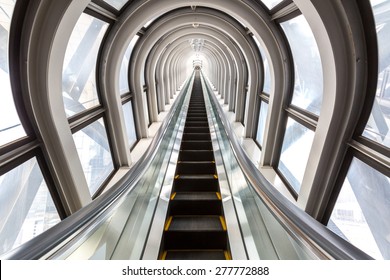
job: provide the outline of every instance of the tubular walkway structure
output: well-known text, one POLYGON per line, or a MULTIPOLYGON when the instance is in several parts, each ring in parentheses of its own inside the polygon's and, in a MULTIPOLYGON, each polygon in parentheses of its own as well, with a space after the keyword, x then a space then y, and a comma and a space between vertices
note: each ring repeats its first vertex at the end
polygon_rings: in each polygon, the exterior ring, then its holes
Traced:
POLYGON ((121 181, 108 192, 99 197, 86 207, 29 242, 1 257, 9 259, 369 259, 370 257, 339 237, 291 203, 266 181, 247 157, 225 117, 213 91, 201 71, 196 70, 188 80, 142 160, 138 162, 121 181))

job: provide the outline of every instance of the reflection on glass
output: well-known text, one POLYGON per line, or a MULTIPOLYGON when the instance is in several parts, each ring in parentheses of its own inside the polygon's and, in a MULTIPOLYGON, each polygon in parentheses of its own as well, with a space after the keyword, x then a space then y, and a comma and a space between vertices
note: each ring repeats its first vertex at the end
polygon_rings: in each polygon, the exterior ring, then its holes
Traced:
POLYGON ((77 150, 88 184, 91 196, 95 194, 98 189, 108 177, 114 169, 112 158, 106 131, 103 120, 102 118, 84 128, 73 135, 77 150))
POLYGON ((283 143, 281 156, 278 168, 291 185, 296 192, 299 193, 310 152, 314 137, 314 132, 290 118, 289 117, 283 143))
POLYGON ((385 146, 390 147, 390 49, 388 45, 388 39, 390 35, 390 0, 370 0, 373 7, 376 24, 379 52, 379 73, 376 94, 370 118, 363 133, 364 136, 377 142, 385 146))
POLYGON ((9 64, 8 58, 9 38, 10 25, 15 3, 15 1, 7 0, 1 0, 0 3, 0 83, 1 87, 0 96, 0 146, 4 145, 26 135, 25 131, 21 124, 20 120, 15 107, 10 83, 9 64))
POLYGON ((346 178, 332 213, 328 227, 333 231, 374 258, 379 259, 390 259, 390 244, 389 240, 390 232, 390 221, 387 216, 390 212, 390 182, 389 178, 355 157, 352 162, 346 178))
POLYGON ((36 159, 32 158, 0 177, 0 254, 4 253, 28 241, 58 223, 60 219, 36 159))
POLYGON ((295 75, 295 84, 292 104, 319 116, 322 103, 323 93, 323 79, 322 66, 318 48, 314 37, 309 25, 303 15, 302 15, 288 21, 281 23, 281 25, 288 39, 291 49, 294 61, 295 75))
POLYGON ((256 37, 253 37, 259 49, 260 53, 261 56, 263 60, 264 74, 264 79, 263 92, 268 93, 268 95, 271 91, 271 76, 270 72, 269 63, 264 50, 260 43, 256 37))
POLYGON ((261 101, 261 103, 259 115, 258 125, 256 139, 260 146, 263 146, 264 133, 265 129, 266 118, 268 113, 268 103, 261 101))
POLYGON ((73 31, 68 44, 63 65, 63 78, 62 85, 64 105, 68 117, 83 111, 94 106, 99 105, 99 101, 97 91, 96 72, 96 68, 98 52, 108 24, 100 20, 86 14, 82 14, 79 19, 73 31))
POLYGON ((270 10, 277 5, 283 1, 284 0, 262 0, 262 1, 270 10))
POLYGON ((105 2, 114 7, 115 9, 119 10, 130 0, 102 0, 105 2))
POLYGON ((123 105, 123 111, 124 115, 125 123, 127 134, 128 139, 130 148, 136 143, 137 139, 135 128, 134 120, 134 116, 132 106, 132 102, 130 101, 123 105))
POLYGON ((131 41, 126 51, 121 64, 120 75, 119 82, 120 94, 128 93, 130 91, 129 87, 128 76, 128 72, 130 59, 134 46, 140 37, 137 34, 131 41))

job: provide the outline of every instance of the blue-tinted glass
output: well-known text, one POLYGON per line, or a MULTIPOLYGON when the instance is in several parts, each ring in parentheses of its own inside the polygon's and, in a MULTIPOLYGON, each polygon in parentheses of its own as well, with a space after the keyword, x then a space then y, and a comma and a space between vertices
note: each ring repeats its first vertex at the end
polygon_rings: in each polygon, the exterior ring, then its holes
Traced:
POLYGON ((328 227, 333 231, 368 254, 377 259, 390 259, 390 244, 389 240, 390 232, 390 221, 389 217, 390 209, 390 181, 388 177, 356 158, 354 158, 352 162, 332 213, 328 227))
POLYGON ((256 37, 253 37, 258 47, 263 61, 264 75, 264 79, 263 92, 270 94, 271 90, 271 76, 270 71, 269 62, 265 54, 265 52, 259 41, 258 41, 256 37))
POLYGON ((15 3, 15 1, 9 0, 1 0, 0 3, 0 86, 1 84, 0 96, 0 146, 7 144, 24 136, 27 136, 21 124, 18 114, 15 107, 10 81, 8 53, 9 45, 9 34, 11 21, 15 3))
POLYGON ((136 143, 137 139, 134 121, 134 116, 132 106, 132 102, 130 101, 123 105, 123 110, 126 128, 127 135, 129 143, 130 149, 136 143))
POLYGON ((278 4, 282 2, 284 0, 262 0, 262 1, 270 10, 278 4))
POLYGON ((115 9, 119 10, 130 0, 102 0, 104 1, 115 8, 115 9))
POLYGON ((126 51, 121 64, 120 74, 119 83, 120 94, 128 93, 130 91, 129 87, 128 74, 129 64, 131 56, 134 46, 140 37, 137 34, 131 41, 126 51))
POLYGON ((376 94, 370 118, 363 133, 364 136, 377 142, 385 146, 390 147, 390 58, 390 48, 388 43, 390 34, 390 0, 371 0, 371 5, 372 3, 375 18, 378 44, 379 58, 379 73, 376 94))
POLYGON ((32 158, 5 174, 0 176, 0 254, 4 253, 28 241, 58 223, 60 219, 57 211, 44 179, 38 163, 36 159, 32 158))
POLYGON ((265 125, 268 112, 268 104, 263 101, 262 100, 260 108, 258 124, 256 140, 260 145, 261 146, 263 146, 264 133, 265 129, 265 125))
POLYGON ((318 47, 310 27, 303 15, 282 23, 280 23, 288 39, 291 49, 294 62, 294 66, 295 83, 292 104, 317 115, 320 114, 323 96, 323 76, 321 59, 319 53, 318 47))
POLYGON ((100 104, 97 91, 96 70, 99 49, 107 28, 108 24, 98 19, 83 13, 79 19, 73 31, 68 44, 63 65, 63 78, 62 87, 64 104, 67 116, 71 116, 100 104))
POLYGON ((301 187, 309 156, 314 137, 314 132, 290 118, 289 117, 283 143, 281 156, 278 168, 294 189, 298 194, 301 187))
POLYGON ((114 167, 109 144, 107 135, 103 120, 101 119, 76 132, 73 136, 77 150, 89 188, 91 195, 93 195, 113 171, 114 167))

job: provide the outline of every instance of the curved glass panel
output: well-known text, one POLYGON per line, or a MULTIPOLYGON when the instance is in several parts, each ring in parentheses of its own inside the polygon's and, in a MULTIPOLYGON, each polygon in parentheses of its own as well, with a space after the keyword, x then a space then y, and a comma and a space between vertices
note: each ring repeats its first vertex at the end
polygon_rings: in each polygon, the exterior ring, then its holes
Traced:
POLYGON ((125 122, 126 130, 130 148, 137 142, 136 129, 135 131, 134 116, 132 106, 132 102, 130 101, 123 105, 123 110, 125 122))
POLYGON ((64 105, 68 117, 100 104, 97 91, 96 71, 96 67, 99 49, 106 30, 109 24, 86 14, 82 14, 73 30, 72 34, 68 43, 63 66, 63 78, 62 85, 64 105))
POLYGON ((285 133, 280 161, 278 167, 279 171, 281 172, 291 185, 296 192, 299 193, 306 167, 309 156, 315 133, 311 130, 302 125, 289 117, 285 133))
POLYGON ((283 1, 284 0, 262 0, 262 1, 270 10, 283 1))
POLYGON ((332 213, 328 227, 337 234, 376 259, 390 259, 390 245, 389 241, 390 227, 390 221, 387 216, 390 211, 390 179, 386 176, 355 157, 352 162, 332 213))
POLYGON ((294 61, 295 75, 295 83, 292 104, 303 109, 313 113, 319 116, 322 103, 323 93, 323 78, 322 65, 317 44, 310 27, 303 15, 301 15, 286 22, 280 23, 288 39, 291 49, 294 61))
POLYGON ((60 219, 36 159, 32 158, 0 177, 0 254, 7 252, 28 241, 58 223, 60 219))
POLYGON ((139 38, 137 34, 131 41, 126 51, 121 64, 119 83, 120 94, 122 95, 122 94, 130 92, 129 86, 128 75, 129 64, 132 52, 135 45, 139 38))
POLYGON ((379 72, 376 95, 370 117, 362 136, 364 136, 385 146, 390 147, 390 48, 388 39, 390 35, 390 0, 371 0, 375 17, 379 51, 379 72))
POLYGON ((256 140, 260 146, 263 146, 264 133, 265 129, 265 125, 268 112, 268 103, 261 101, 259 116, 258 125, 257 131, 256 140))
POLYGON ((102 0, 107 3, 119 11, 128 1, 129 3, 129 0, 102 0))
POLYGON ((104 119, 100 119, 77 132, 73 135, 77 150, 89 188, 92 197, 98 189, 113 171, 114 167, 107 135, 103 120, 104 119))
POLYGON ((21 124, 18 114, 16 110, 11 88, 10 79, 8 55, 9 43, 9 37, 10 25, 15 3, 15 1, 7 0, 0 0, 0 82, 1 86, 0 97, 0 146, 4 145, 26 135, 25 131, 21 124))
POLYGON ((263 92, 268 93, 268 95, 271 91, 271 77, 269 63, 264 50, 260 43, 256 37, 253 37, 259 49, 261 56, 263 60, 264 74, 264 79, 263 92))

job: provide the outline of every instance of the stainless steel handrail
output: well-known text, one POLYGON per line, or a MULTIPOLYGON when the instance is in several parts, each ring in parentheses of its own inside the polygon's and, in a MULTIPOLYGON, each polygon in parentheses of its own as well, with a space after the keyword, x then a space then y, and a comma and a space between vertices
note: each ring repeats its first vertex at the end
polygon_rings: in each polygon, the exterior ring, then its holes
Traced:
POLYGON ((296 206, 273 187, 259 171, 247 155, 234 132, 211 87, 203 76, 209 96, 212 100, 217 111, 216 112, 222 123, 226 131, 234 154, 239 164, 247 179, 257 194, 274 216, 278 219, 281 224, 297 241, 309 246, 320 259, 373 259, 371 257, 331 231, 325 226, 317 221, 301 209, 296 206))
POLYGON ((156 154, 171 121, 177 110, 181 109, 179 106, 184 99, 185 95, 193 81, 194 74, 187 81, 181 91, 179 96, 173 104, 171 109, 142 158, 134 165, 126 175, 122 178, 107 192, 98 197, 91 203, 46 231, 36 237, 16 248, 0 256, 0 259, 29 260, 40 259, 49 256, 66 243, 73 239, 82 232, 85 234, 85 230, 92 225, 100 223, 104 213, 115 207, 118 203, 120 198, 124 196, 131 191, 147 169, 156 154))

